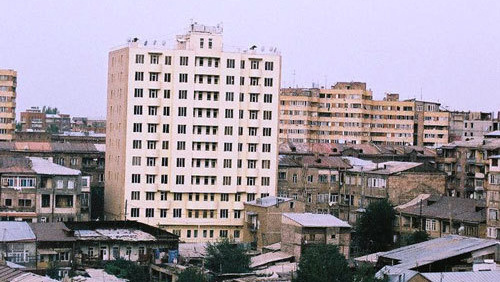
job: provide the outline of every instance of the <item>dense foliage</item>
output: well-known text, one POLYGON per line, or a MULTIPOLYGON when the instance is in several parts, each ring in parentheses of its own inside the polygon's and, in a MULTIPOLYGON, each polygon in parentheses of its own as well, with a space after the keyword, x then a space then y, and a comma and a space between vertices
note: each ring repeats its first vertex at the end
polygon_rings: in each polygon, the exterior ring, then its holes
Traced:
POLYGON ((121 259, 116 260, 107 262, 104 267, 104 270, 109 274, 115 275, 120 278, 128 279, 131 282, 138 282, 149 281, 149 274, 146 268, 140 266, 133 262, 127 260, 121 259))
POLYGON ((427 232, 425 231, 416 231, 412 233, 401 238, 401 246, 403 246, 415 244, 423 242, 429 240, 429 236, 427 232))
POLYGON ((242 246, 228 240, 229 239, 225 239, 215 243, 208 243, 206 249, 205 266, 210 270, 214 272, 219 274, 230 273, 244 273, 249 271, 250 261, 250 257, 246 254, 246 250, 242 246))
POLYGON ((177 282, 207 282, 208 280, 201 270, 195 267, 189 267, 180 273, 177 282))
POLYGON ((351 273, 347 261, 343 255, 339 253, 337 246, 328 244, 320 244, 316 245, 311 245, 304 249, 299 262, 297 276, 294 280, 294 282, 307 282, 311 281, 320 282, 339 282, 352 281, 351 273))
POLYGON ((370 203, 365 212, 360 218, 357 223, 354 243, 359 253, 363 254, 372 253, 389 250, 393 244, 393 237, 394 233, 393 228, 393 223, 395 219, 395 212, 392 206, 386 199, 370 203))

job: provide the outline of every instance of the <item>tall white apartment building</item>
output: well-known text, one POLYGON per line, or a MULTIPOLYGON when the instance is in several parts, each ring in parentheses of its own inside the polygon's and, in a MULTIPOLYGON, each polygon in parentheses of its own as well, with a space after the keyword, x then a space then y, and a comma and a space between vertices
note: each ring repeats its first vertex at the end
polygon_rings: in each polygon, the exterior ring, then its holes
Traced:
POLYGON ((149 44, 135 39, 122 48, 112 50, 109 54, 106 157, 105 213, 108 219, 136 220, 152 225, 162 227, 181 236, 184 241, 211 241, 220 237, 241 238, 244 225, 243 202, 270 195, 275 195, 278 151, 278 112, 281 66, 281 56, 273 49, 252 46, 249 50, 230 51, 223 49, 222 28, 192 24, 186 34, 177 36, 175 49, 149 44))

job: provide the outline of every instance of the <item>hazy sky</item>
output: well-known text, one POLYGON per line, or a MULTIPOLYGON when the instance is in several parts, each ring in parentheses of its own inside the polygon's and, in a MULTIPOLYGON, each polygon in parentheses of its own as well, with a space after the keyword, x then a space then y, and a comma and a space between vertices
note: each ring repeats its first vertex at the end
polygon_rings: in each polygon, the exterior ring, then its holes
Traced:
POLYGON ((184 31, 191 19, 209 25, 223 22, 225 45, 247 47, 253 45, 277 46, 283 56, 282 87, 292 86, 293 80, 297 86, 310 87, 312 82, 330 85, 337 81, 365 81, 374 92, 375 98, 381 98, 385 92, 399 92, 402 98, 420 97, 421 91, 424 99, 439 101, 451 109, 495 111, 500 110, 500 1, 441 1, 433 0, 405 1, 401 0, 387 1, 274 1, 270 0, 256 1, 158 1, 22 1, 0 0, 0 68, 12 68, 18 70, 18 113, 31 105, 53 105, 73 115, 106 116, 106 94, 107 56, 112 47, 124 44, 129 37, 170 42, 175 35, 184 31))

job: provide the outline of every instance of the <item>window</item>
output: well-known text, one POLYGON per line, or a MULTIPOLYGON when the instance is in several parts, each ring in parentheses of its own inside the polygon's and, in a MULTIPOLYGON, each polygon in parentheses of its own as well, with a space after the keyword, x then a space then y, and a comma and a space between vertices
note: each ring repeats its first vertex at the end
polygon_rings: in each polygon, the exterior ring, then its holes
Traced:
POLYGON ((140 54, 136 54, 136 58, 135 63, 138 64, 144 64, 144 55, 140 54))
POLYGON ((431 231, 437 231, 437 221, 434 219, 426 219, 426 229, 424 230, 431 231))
POLYGON ((176 218, 181 218, 182 214, 182 209, 178 208, 174 208, 176 209, 173 209, 173 217, 176 218))
POLYGON ((272 71, 273 69, 273 62, 265 62, 265 70, 272 71))
POLYGON ((153 184, 155 183, 156 175, 147 174, 146 177, 146 183, 149 184, 153 184))
POLYGON ((165 65, 171 65, 172 57, 170 56, 165 56, 165 65))
POLYGON ((271 128, 263 128, 263 136, 271 136, 271 128))
POLYGON ((204 38, 200 38, 200 42, 199 40, 200 44, 200 48, 204 48, 204 38))
POLYGON ((256 177, 247 177, 247 186, 255 186, 256 184, 256 177))
MULTIPOLYGON (((154 208, 146 208, 146 217, 154 217, 154 208)), ((143 251, 144 253, 144 250, 143 251)))
POLYGON ((178 134, 186 134, 186 125, 178 125, 178 134))
POLYGON ((174 193, 174 201, 182 201, 182 193, 174 193))
POLYGON ((21 207, 31 207, 31 200, 29 199, 19 199, 18 202, 18 206, 21 207))
POLYGON ((183 66, 187 66, 188 64, 188 57, 184 56, 181 56, 180 59, 180 65, 183 66))
POLYGON ((152 150, 156 149, 156 147, 157 141, 152 140, 148 140, 147 143, 147 149, 154 149, 152 150))
POLYGON ((220 218, 228 218, 228 209, 221 209, 220 212, 220 218))
POLYGON ((226 92, 226 96, 225 100, 228 101, 234 101, 234 93, 232 92, 226 92))
POLYGON ((131 200, 140 200, 140 191, 132 191, 131 194, 131 200))
MULTIPOLYGON (((41 207, 50 207, 50 195, 46 194, 43 194, 42 196, 41 207)), ((11 206, 12 204, 11 199, 6 199, 5 201, 5 205, 7 206, 11 206), (10 201, 7 201, 8 200, 10 201)))
POLYGON ((224 150, 225 152, 230 151, 232 151, 232 143, 224 143, 224 150))
POLYGON ((211 49, 212 49, 213 45, 213 40, 214 39, 210 38, 208 40, 208 48, 211 49))
POLYGON ((257 136, 257 127, 250 127, 248 128, 249 130, 249 136, 257 136))
POLYGON ((132 183, 140 183, 140 174, 132 174, 132 183))
POLYGON ((131 208, 131 217, 139 217, 140 213, 139 212, 139 208, 131 208))
POLYGON ((150 77, 149 80, 152 81, 158 81, 159 77, 159 73, 157 72, 151 72, 149 73, 150 77))
POLYGON ((260 94, 256 93, 250 93, 250 102, 258 102, 258 95, 260 94))
POLYGON ((165 73, 164 76, 164 82, 171 82, 171 73, 165 73))
POLYGON ((270 160, 262 160, 262 169, 270 169, 270 160))
POLYGON ((134 91, 134 97, 138 98, 142 98, 143 96, 143 89, 137 88, 135 88, 134 91))
POLYGON ((229 194, 225 193, 221 193, 221 201, 225 201, 225 202, 229 201, 229 194))
POLYGON ((258 115, 258 111, 256 110, 250 110, 249 113, 249 119, 257 119, 258 115))
POLYGON ((272 118, 272 111, 263 111, 263 119, 266 120, 271 120, 272 118))
POLYGON ((155 197, 155 192, 146 192, 146 200, 150 201, 154 201, 155 197))
POLYGON ((227 59, 227 68, 235 68, 235 60, 233 59, 227 59))
POLYGON ((247 196, 247 201, 254 201, 255 199, 255 193, 248 193, 247 196))
POLYGON ((220 230, 219 235, 219 236, 223 238, 227 238, 228 236, 228 230, 220 230))
POLYGON ((186 73, 180 73, 179 76, 179 82, 182 83, 187 83, 188 81, 188 74, 186 73))
POLYGON ((498 216, 498 210, 496 209, 491 209, 491 207, 488 211, 488 219, 490 220, 497 221, 499 219, 498 216))
POLYGON ((259 84, 259 78, 257 77, 250 77, 250 85, 253 86, 258 86, 259 84))
POLYGON ((234 85, 234 80, 235 80, 234 76, 226 76, 226 84, 229 85, 234 85))
POLYGON ((179 99, 187 99, 187 90, 179 90, 179 94, 178 95, 179 99))
POLYGON ((251 69, 259 69, 259 61, 255 60, 251 60, 251 69))
POLYGON ((158 64, 159 62, 159 55, 157 54, 150 54, 150 63, 153 64, 158 64))
POLYGON ((271 152, 271 144, 262 144, 262 152, 271 152))
POLYGON ((133 126, 133 132, 137 132, 138 133, 142 132, 142 123, 134 123, 133 126))
POLYGON ((272 94, 264 94, 264 103, 272 103, 272 94))
POLYGON ((264 86, 268 87, 272 87, 273 85, 273 79, 271 78, 265 78, 264 81, 264 86))
POLYGON ((160 218, 166 218, 167 216, 167 209, 160 209, 160 218))
POLYGON ((63 182, 64 184, 63 180, 57 180, 56 183, 56 188, 58 189, 62 189, 63 187, 63 182))
POLYGON ((186 117, 187 115, 187 107, 178 107, 178 116, 182 117, 186 117))
POLYGON ((233 118, 233 109, 225 109, 225 118, 233 118))
POLYGON ((183 185, 185 181, 184 175, 177 175, 176 178, 176 184, 181 185, 183 185))
POLYGON ((261 185, 264 186, 269 186, 270 184, 270 177, 262 177, 261 180, 261 185))

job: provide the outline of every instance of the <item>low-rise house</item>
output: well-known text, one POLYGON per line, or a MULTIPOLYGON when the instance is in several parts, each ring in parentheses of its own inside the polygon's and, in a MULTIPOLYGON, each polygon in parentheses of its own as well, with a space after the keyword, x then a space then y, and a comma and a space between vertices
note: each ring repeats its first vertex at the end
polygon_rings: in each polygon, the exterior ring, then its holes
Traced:
POLYGON ((5 282, 57 282, 57 280, 44 276, 25 271, 24 269, 15 268, 11 267, 3 261, 0 261, 0 281, 5 282))
POLYGON ((243 233, 243 242, 251 242, 253 247, 259 250, 261 250, 263 246, 270 245, 281 241, 281 219, 283 213, 300 213, 305 212, 305 205, 303 202, 288 198, 269 196, 270 197, 259 198, 253 201, 244 203, 246 220, 246 227, 243 233))
POLYGON ((89 211, 81 208, 82 195, 81 184, 82 180, 80 171, 61 166, 44 159, 35 157, 0 157, 0 218, 7 221, 12 220, 21 220, 31 222, 45 222, 83 220, 89 220, 89 211))
POLYGON ((169 251, 178 250, 178 236, 162 229, 158 228, 134 221, 95 221, 91 222, 66 222, 65 225, 74 232, 76 240, 74 248, 75 254, 75 259, 79 265, 93 265, 100 261, 114 260, 119 258, 144 263, 150 263, 156 261, 160 261, 168 256, 169 251))
POLYGON ((296 213, 284 213, 282 217, 282 221, 281 251, 292 254, 298 261, 304 249, 313 244, 333 244, 338 246, 340 252, 348 259, 351 252, 349 252, 351 236, 351 226, 346 222, 339 219, 332 215, 326 214, 296 213))
POLYGON ((472 271, 474 260, 483 259, 492 259, 497 263, 499 260, 499 242, 495 240, 491 240, 455 235, 450 235, 442 237, 380 253, 378 257, 377 267, 381 268, 385 266, 391 266, 406 270, 412 270, 420 272, 472 271))
POLYGON ((10 222, 0 221, 0 242, 2 246, 0 249, 0 257, 4 258, 7 261, 23 266, 28 269, 36 269, 36 238, 27 222, 10 222))
POLYGON ((37 263, 36 268, 39 270, 44 270, 50 267, 56 267, 60 271, 59 276, 62 277, 69 273, 73 266, 74 256, 73 249, 76 239, 74 236, 74 232, 70 229, 62 222, 54 222, 52 223, 30 223, 29 225, 36 237, 37 251, 37 263))
POLYGON ((424 230, 429 234, 431 238, 435 238, 453 234, 482 238, 486 238, 486 204, 484 200, 478 200, 427 194, 428 195, 421 195, 409 203, 396 207, 397 213, 396 227, 400 234, 411 233, 420 230, 424 230))

